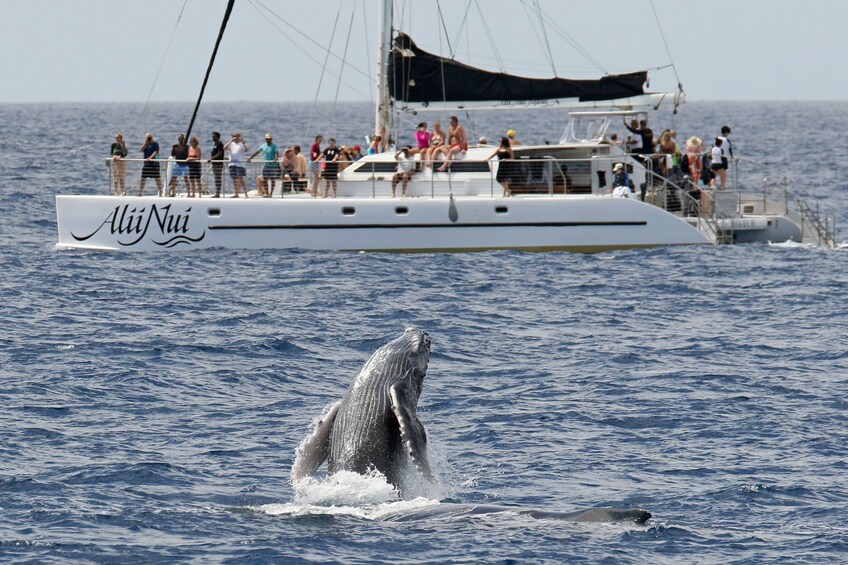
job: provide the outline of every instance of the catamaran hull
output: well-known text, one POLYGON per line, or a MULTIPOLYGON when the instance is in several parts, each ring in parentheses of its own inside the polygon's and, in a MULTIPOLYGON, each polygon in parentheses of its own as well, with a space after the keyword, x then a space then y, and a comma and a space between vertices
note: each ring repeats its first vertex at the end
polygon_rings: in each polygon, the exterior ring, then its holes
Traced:
POLYGON ((499 249, 588 252, 667 245, 691 245, 711 243, 702 233, 670 213, 633 199, 587 196, 492 198, 487 197, 374 199, 366 198, 313 199, 301 196, 281 199, 205 199, 60 195, 57 200, 59 248, 140 251, 197 249, 201 248, 288 249, 407 252, 463 252, 499 249))

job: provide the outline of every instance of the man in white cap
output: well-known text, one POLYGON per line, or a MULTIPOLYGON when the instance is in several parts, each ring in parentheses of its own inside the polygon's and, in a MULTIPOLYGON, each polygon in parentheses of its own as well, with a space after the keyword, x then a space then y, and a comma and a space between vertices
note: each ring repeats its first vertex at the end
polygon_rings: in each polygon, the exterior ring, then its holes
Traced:
POLYGON ((612 195, 615 197, 621 197, 630 198, 633 194, 630 185, 632 184, 628 177, 623 163, 616 163, 613 168, 614 178, 612 195))

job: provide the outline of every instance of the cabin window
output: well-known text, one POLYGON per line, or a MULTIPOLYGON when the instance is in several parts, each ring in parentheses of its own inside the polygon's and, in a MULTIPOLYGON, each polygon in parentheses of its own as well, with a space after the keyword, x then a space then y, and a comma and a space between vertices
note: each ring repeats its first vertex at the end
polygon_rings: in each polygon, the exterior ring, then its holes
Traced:
POLYGON ((494 211, 498 214, 507 214, 508 212, 508 207, 506 206, 496 206, 494 211))
POLYGON ((343 215, 350 216, 355 215, 355 208, 350 206, 344 206, 346 207, 342 207, 341 211, 343 215))
POLYGON ((395 211, 397 215, 407 215, 409 211, 407 207, 405 206, 399 206, 395 208, 395 211))
POLYGON ((208 216, 213 217, 220 217, 221 213, 220 209, 216 208, 209 208, 208 211, 208 216))
POLYGON ((488 161, 474 161, 452 160, 450 166, 450 172, 455 173, 490 172, 490 166, 488 161))
POLYGON ((357 173, 373 174, 374 173, 392 173, 397 172, 397 162, 367 162, 359 165, 352 169, 352 172, 357 173))

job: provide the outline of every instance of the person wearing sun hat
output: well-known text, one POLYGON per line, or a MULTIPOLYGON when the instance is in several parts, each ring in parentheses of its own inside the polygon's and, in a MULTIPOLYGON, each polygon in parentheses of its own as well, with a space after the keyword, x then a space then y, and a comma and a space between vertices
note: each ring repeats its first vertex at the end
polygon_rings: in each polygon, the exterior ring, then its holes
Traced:
POLYGON ((701 176, 702 168, 702 155, 704 152, 703 142, 698 136, 692 136, 687 140, 685 149, 689 166, 689 175, 693 182, 697 183, 701 176))
POLYGON ((517 132, 513 129, 509 129, 506 133, 507 133, 507 137, 509 140, 511 146, 521 145, 520 141, 518 141, 515 137, 517 132))

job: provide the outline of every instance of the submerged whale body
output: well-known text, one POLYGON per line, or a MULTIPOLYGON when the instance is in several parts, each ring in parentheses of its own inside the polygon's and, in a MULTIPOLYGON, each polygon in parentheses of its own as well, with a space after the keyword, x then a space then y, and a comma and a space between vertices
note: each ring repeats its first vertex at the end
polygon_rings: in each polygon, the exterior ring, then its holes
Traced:
POLYGON ((651 512, 638 508, 591 508, 583 510, 568 512, 542 510, 500 505, 451 503, 442 502, 434 506, 391 514, 385 517, 386 521, 409 521, 424 520, 435 517, 443 517, 460 518, 484 515, 502 515, 511 514, 530 517, 534 519, 570 522, 604 522, 613 523, 632 522, 638 524, 643 524, 652 517, 651 512))
POLYGON ((430 339, 427 333, 409 327, 401 336, 378 349, 356 376, 342 399, 331 405, 313 431, 299 447, 291 473, 292 480, 296 481, 313 474, 327 461, 329 475, 342 471, 351 471, 362 474, 378 471, 400 491, 403 487, 403 476, 408 458, 429 482, 436 481, 427 459, 425 430, 417 415, 417 405, 429 361, 430 339))

